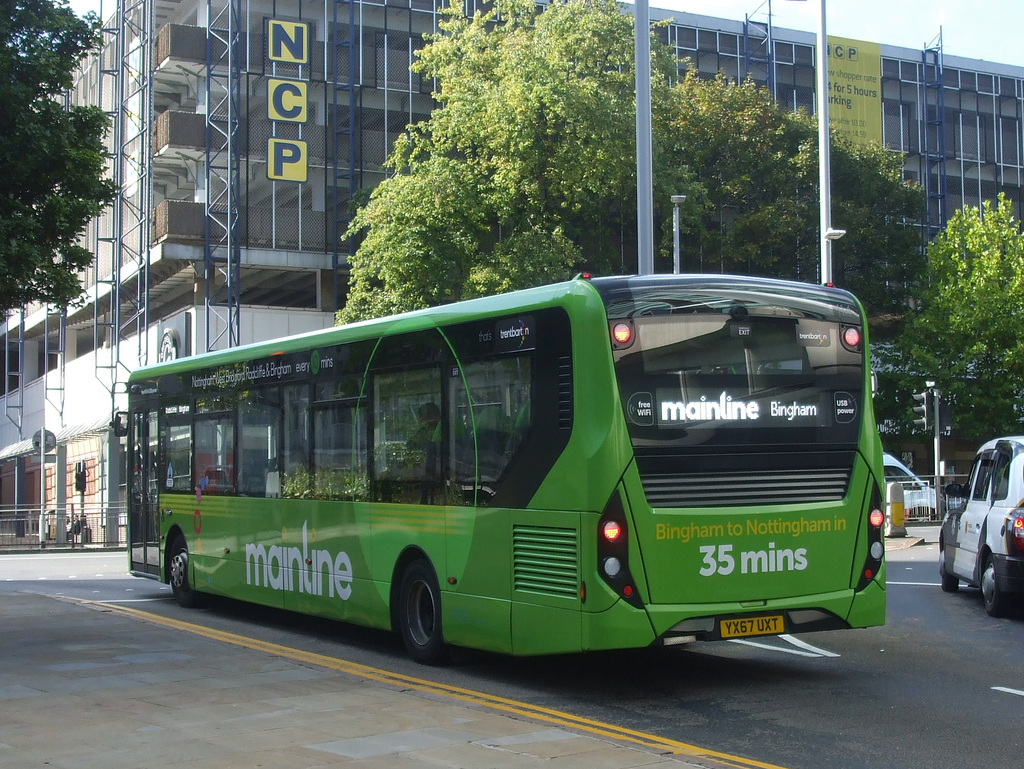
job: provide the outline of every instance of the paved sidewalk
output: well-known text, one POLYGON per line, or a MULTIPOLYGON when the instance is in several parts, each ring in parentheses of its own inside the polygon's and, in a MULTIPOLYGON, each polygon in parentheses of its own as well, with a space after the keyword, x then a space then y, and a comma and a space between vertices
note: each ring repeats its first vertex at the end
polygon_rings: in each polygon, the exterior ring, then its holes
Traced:
POLYGON ((573 769, 680 768, 717 765, 711 758, 676 755, 624 744, 440 696, 411 691, 312 664, 160 626, 119 613, 25 592, 0 597, 0 767, 142 769, 187 766, 191 769, 339 767, 346 769, 490 769, 573 769))

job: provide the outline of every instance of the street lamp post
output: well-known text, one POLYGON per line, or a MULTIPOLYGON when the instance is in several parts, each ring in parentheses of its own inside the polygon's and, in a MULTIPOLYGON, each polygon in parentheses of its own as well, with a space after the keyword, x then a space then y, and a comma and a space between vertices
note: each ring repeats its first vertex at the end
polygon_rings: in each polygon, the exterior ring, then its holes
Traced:
POLYGON ((638 273, 642 275, 653 274, 653 166, 650 47, 649 0, 635 0, 635 62, 637 169, 637 205, 638 273))
POLYGON ((686 194, 680 195, 672 195, 671 200, 673 204, 673 274, 680 274, 681 270, 680 243, 680 204, 686 200, 686 194))
POLYGON ((821 284, 826 285, 833 283, 831 242, 845 233, 835 235, 831 225, 830 180, 830 153, 827 37, 826 24, 826 0, 821 0, 819 24, 816 49, 816 60, 818 116, 819 161, 820 217, 820 234, 821 284))
POLYGON ((832 229, 831 218, 829 108, 828 79, 828 47, 826 17, 826 0, 820 0, 819 24, 816 42, 816 91, 819 150, 820 229, 820 268, 822 285, 829 285, 833 282, 832 259, 832 242, 845 234, 845 230, 832 229))

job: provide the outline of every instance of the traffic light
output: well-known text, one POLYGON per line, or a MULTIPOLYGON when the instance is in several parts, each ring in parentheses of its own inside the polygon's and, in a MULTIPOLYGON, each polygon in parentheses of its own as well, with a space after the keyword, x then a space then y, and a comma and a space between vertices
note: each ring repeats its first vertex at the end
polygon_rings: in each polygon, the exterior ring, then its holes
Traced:
POLYGON ((948 399, 942 399, 938 405, 938 413, 936 417, 939 426, 939 430, 942 435, 949 436, 952 434, 952 428, 953 420, 951 404, 948 399))
POLYGON ((912 410, 917 416, 913 421, 914 426, 924 430, 928 430, 931 420, 935 415, 931 414, 932 408, 932 403, 931 392, 927 390, 912 395, 913 399, 920 405, 915 405, 912 410))
POLYGON ((86 490, 87 482, 87 474, 85 462, 80 461, 76 463, 75 472, 75 490, 78 492, 83 492, 86 490))

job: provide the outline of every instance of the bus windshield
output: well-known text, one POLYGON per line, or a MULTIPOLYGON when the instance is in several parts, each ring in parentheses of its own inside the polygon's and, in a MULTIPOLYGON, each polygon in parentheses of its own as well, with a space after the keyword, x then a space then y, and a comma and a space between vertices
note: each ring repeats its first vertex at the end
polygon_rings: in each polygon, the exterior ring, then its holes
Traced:
POLYGON ((856 445, 859 434, 859 407, 863 394, 863 350, 859 315, 852 301, 824 302, 820 290, 812 296, 780 293, 777 287, 759 292, 749 284, 731 290, 728 281, 691 287, 677 281, 669 288, 654 280, 644 283, 619 284, 618 290, 605 296, 613 339, 618 324, 622 341, 615 341, 616 373, 634 447, 726 447, 766 445, 827 444, 833 447, 856 445))

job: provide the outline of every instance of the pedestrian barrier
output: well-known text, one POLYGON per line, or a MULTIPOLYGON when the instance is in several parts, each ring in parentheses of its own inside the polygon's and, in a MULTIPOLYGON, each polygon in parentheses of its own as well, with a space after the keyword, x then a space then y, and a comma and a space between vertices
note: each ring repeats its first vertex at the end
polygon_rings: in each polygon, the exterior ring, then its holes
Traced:
POLYGON ((91 547, 123 547, 126 543, 126 526, 127 518, 124 506, 97 505, 84 507, 68 505, 65 511, 50 509, 40 514, 39 508, 0 506, 0 550, 69 549, 91 547))

